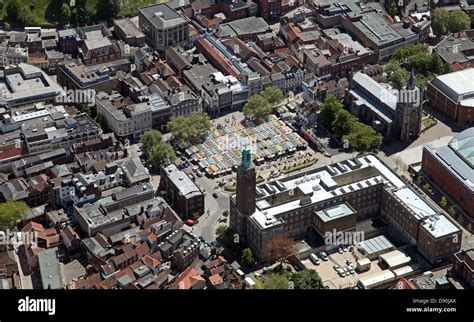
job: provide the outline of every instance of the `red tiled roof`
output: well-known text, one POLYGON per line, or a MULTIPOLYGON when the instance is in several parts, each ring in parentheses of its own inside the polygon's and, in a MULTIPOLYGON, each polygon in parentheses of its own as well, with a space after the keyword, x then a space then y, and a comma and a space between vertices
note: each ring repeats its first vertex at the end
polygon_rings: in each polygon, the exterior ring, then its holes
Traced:
POLYGON ((223 283, 223 281, 222 277, 218 274, 215 274, 209 277, 210 284, 211 283, 213 285, 217 285, 223 283))

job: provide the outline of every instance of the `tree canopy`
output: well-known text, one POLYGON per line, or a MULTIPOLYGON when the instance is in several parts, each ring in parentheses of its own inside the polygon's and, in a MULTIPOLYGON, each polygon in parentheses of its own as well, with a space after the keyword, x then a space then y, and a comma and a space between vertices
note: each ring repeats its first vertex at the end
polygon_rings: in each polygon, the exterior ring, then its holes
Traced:
POLYGON ((249 98, 243 109, 243 114, 247 117, 251 119, 255 119, 260 120, 265 117, 269 115, 273 112, 273 108, 266 98, 261 95, 257 94, 249 97, 249 98))
POLYGON ((282 265, 283 261, 289 257, 289 256, 295 252, 295 244, 294 240, 283 235, 278 235, 269 241, 266 246, 269 257, 273 260, 279 260, 282 265))
POLYGON ((321 289, 323 288, 323 284, 321 279, 318 273, 314 270, 309 269, 311 270, 305 270, 291 274, 290 281, 294 282, 294 288, 297 289, 321 289))
POLYGON ((319 117, 320 122, 330 131, 331 131, 338 137, 349 143, 349 147, 359 150, 367 150, 379 148, 384 138, 371 127, 361 122, 347 110, 343 109, 342 105, 334 96, 329 96, 321 106, 319 117))
POLYGON ((22 2, 21 0, 7 0, 5 10, 5 14, 3 20, 13 25, 21 26, 32 25, 39 25, 39 22, 37 18, 31 11, 29 7, 26 2, 22 2))
POLYGON ((156 130, 151 130, 146 132, 141 136, 140 140, 143 146, 143 150, 145 155, 147 159, 154 168, 156 168, 169 161, 173 161, 176 157, 173 149, 171 145, 165 142, 160 132, 156 130))
POLYGON ((449 33, 455 33, 464 30, 470 29, 471 21, 469 15, 463 11, 459 10, 450 11, 450 12, 443 8, 436 8, 432 13, 432 27, 433 31, 436 36, 440 36, 445 35, 449 33))
POLYGON ((117 16, 120 10, 120 1, 116 0, 98 0, 96 6, 96 19, 101 20, 105 20, 113 18, 117 16))
POLYGON ((283 93, 280 89, 276 87, 270 86, 258 94, 250 96, 245 105, 243 109, 243 112, 246 117, 252 119, 260 120, 272 113, 276 105, 278 105, 285 97, 283 93))
POLYGON ((351 132, 343 136, 343 140, 349 143, 349 146, 354 149, 366 151, 366 150, 377 149, 381 146, 383 140, 383 136, 379 134, 370 126, 360 122, 357 122, 352 125, 351 132))
POLYGON ((271 104, 273 105, 278 104, 284 99, 284 95, 282 91, 278 88, 277 87, 269 86, 262 92, 259 94, 263 97, 271 104))
POLYGON ((247 265, 251 265, 255 263, 255 258, 251 249, 249 248, 244 248, 242 252, 242 261, 247 265))
POLYGON ((421 88, 425 88, 428 81, 434 78, 434 75, 444 74, 450 71, 449 65, 442 61, 442 60, 437 53, 430 53, 427 46, 424 44, 411 44, 398 49, 394 54, 389 62, 384 65, 384 69, 388 76, 388 80, 394 87, 399 89, 404 87, 407 83, 409 72, 414 71, 417 85, 421 88))
POLYGON ((338 111, 342 109, 342 105, 338 99, 334 96, 328 96, 323 103, 320 108, 319 119, 320 123, 329 130, 332 130, 332 124, 334 121, 336 117, 338 111))
POLYGON ((0 226, 8 228, 14 228, 23 218, 26 212, 29 208, 25 202, 21 201, 7 201, 0 204, 0 226))
POLYGON ((173 135, 173 137, 177 142, 182 143, 189 142, 201 138, 210 131, 212 125, 210 120, 207 114, 199 112, 194 112, 187 116, 172 117, 167 124, 168 128, 173 135))

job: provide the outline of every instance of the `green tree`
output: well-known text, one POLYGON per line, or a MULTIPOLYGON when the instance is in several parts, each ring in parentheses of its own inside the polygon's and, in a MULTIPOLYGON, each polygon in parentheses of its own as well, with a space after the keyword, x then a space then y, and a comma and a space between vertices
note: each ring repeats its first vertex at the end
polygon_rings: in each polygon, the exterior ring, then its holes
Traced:
POLYGON ((84 23, 90 20, 91 15, 88 11, 86 7, 86 0, 76 0, 73 7, 71 9, 71 18, 70 20, 72 24, 79 24, 84 23))
POLYGON ((264 285, 265 289, 288 289, 289 282, 288 278, 281 274, 271 274, 271 276, 265 281, 264 285))
POLYGON ((439 37, 440 36, 447 34, 449 31, 449 25, 450 17, 449 19, 450 14, 449 13, 446 9, 442 8, 438 8, 433 11, 432 12, 432 28, 435 35, 439 37))
POLYGON ((450 216, 455 217, 456 215, 456 210, 454 206, 450 206, 447 211, 450 216))
POLYGON ((408 79, 408 73, 405 69, 401 68, 399 68, 399 69, 391 73, 390 77, 389 75, 389 80, 393 85, 395 88, 399 89, 403 88, 406 84, 408 79))
POLYGON ((294 288, 297 289, 321 289, 323 288, 323 284, 321 279, 318 273, 314 270, 305 270, 291 274, 290 281, 294 282, 294 288))
POLYGON ((279 104, 284 98, 284 94, 283 93, 280 89, 276 87, 270 86, 265 89, 260 95, 266 99, 271 105, 279 104))
POLYGON ((360 122, 356 122, 353 127, 351 133, 343 136, 343 140, 348 142, 350 147, 354 149, 359 150, 365 151, 373 149, 378 149, 382 143, 383 139, 382 135, 378 134, 372 127, 367 125, 360 122))
POLYGON ((336 117, 338 111, 342 109, 342 106, 340 102, 336 97, 332 96, 328 96, 325 100, 323 104, 321 105, 319 114, 318 119, 319 117, 319 122, 330 131, 332 131, 332 125, 336 117))
POLYGON ((430 185, 427 183, 425 183, 422 187, 425 192, 426 190, 426 192, 430 189, 430 185))
POLYGON ((26 212, 29 208, 25 202, 19 201, 7 201, 0 204, 0 227, 11 228, 9 229, 15 228, 18 223, 22 220, 26 212))
POLYGON ((113 18, 117 16, 120 10, 120 2, 117 0, 98 0, 96 6, 96 19, 99 20, 107 20, 113 18))
POLYGON ((207 114, 198 112, 194 112, 187 116, 172 117, 167 124, 168 128, 173 135, 173 137, 178 143, 183 143, 195 140, 201 138, 210 131, 212 125, 210 120, 207 114))
POLYGON ((249 97, 249 98, 243 109, 243 113, 247 118, 252 119, 260 120, 269 115, 273 112, 273 107, 266 98, 261 95, 256 94, 249 97))
POLYGON ((335 135, 339 137, 341 137, 351 132, 352 129, 354 125, 357 121, 357 118, 350 113, 350 112, 342 108, 337 111, 334 121, 332 123, 332 130, 335 135))
POLYGON ((444 196, 442 196, 440 200, 440 203, 443 208, 446 208, 448 203, 446 197, 444 196))
POLYGON ((38 20, 31 12, 28 6, 24 3, 19 0, 10 0, 6 3, 5 14, 3 20, 8 22, 13 25, 18 25, 22 26, 29 25, 38 25, 38 20))
POLYGON ((255 263, 255 259, 252 250, 249 248, 244 248, 242 252, 242 260, 244 263, 244 264, 249 266, 255 263))
POLYGON ((61 7, 60 16, 60 23, 64 25, 69 23, 71 19, 71 9, 67 3, 63 3, 61 7))
POLYGON ((93 112, 91 107, 92 106, 86 105, 83 110, 84 113, 91 117, 93 117, 93 112))
POLYGON ((456 11, 451 11, 449 14, 449 19, 448 26, 449 30, 451 33, 455 33, 463 30, 467 30, 470 29, 471 23, 471 19, 469 15, 465 12, 460 10, 454 10, 456 11))
POLYGON ((396 1, 392 1, 392 3, 391 4, 388 12, 390 16, 394 17, 395 16, 398 14, 398 8, 395 2, 396 1))
POLYGON ((227 236, 228 232, 228 227, 224 225, 219 225, 216 230, 216 234, 219 238, 223 238, 227 236))
POLYGON ((105 118, 103 114, 99 113, 98 113, 95 118, 96 123, 99 124, 99 125, 104 132, 108 131, 107 123, 105 118))
POLYGON ((171 162, 175 160, 176 156, 173 149, 171 145, 164 141, 161 141, 161 142, 152 147, 148 154, 149 155, 148 160, 153 168, 157 168, 167 162, 171 162))
POLYGON ((176 158, 174 151, 170 144, 164 141, 162 135, 159 131, 155 130, 151 130, 146 132, 140 137, 140 141, 142 144, 142 148, 147 159, 151 163, 152 167, 156 168, 169 161, 174 161, 176 158))

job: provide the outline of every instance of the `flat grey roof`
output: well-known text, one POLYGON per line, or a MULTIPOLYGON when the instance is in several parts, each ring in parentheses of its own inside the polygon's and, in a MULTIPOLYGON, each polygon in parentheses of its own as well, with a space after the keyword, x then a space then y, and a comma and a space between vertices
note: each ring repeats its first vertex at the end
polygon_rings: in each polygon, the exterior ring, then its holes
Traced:
POLYGON ((382 235, 377 237, 369 239, 360 243, 359 247, 363 249, 365 253, 369 255, 372 254, 380 252, 386 250, 394 248, 394 245, 384 236, 382 235))
POLYGON ((48 287, 52 289, 62 289, 63 285, 61 277, 59 265, 59 261, 57 257, 57 248, 51 248, 43 251, 38 254, 38 261, 40 270, 43 289, 48 289, 48 287))
POLYGON ((474 146, 474 128, 469 128, 456 136, 450 143, 450 145, 434 148, 430 145, 424 145, 424 153, 430 153, 438 162, 467 188, 472 192, 474 192, 474 169, 472 166, 474 155, 473 144, 474 146), (452 147, 459 145, 457 151, 452 147))
POLYGON ((202 193, 195 183, 191 180, 187 174, 183 172, 178 170, 175 164, 171 164, 164 168, 164 170, 172 183, 177 187, 180 192, 184 197, 189 198, 200 195, 202 195, 202 193))
POLYGON ((244 19, 235 20, 225 24, 223 24, 221 28, 225 29, 226 31, 231 33, 231 36, 247 35, 248 34, 263 33, 269 30, 270 27, 264 19, 260 17, 255 17, 251 17, 243 18, 244 19))
POLYGON ((158 4, 142 8, 138 10, 154 25, 159 28, 170 27, 174 26, 179 24, 186 23, 186 20, 166 3, 158 4))
POLYGON ((358 29, 376 44, 380 46, 404 40, 400 33, 395 30, 383 16, 378 13, 374 11, 370 11, 362 14, 362 19, 359 20, 353 23, 358 29))

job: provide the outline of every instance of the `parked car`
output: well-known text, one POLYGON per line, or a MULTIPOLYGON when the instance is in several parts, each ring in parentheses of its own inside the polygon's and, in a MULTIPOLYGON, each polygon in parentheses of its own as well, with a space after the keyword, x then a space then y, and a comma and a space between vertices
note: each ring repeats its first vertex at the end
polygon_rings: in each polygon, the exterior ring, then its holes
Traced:
POLYGON ((343 253, 343 249, 340 247, 339 246, 338 253, 342 254, 343 253))
POLYGON ((341 277, 345 277, 347 275, 345 271, 343 269, 339 268, 336 270, 337 272, 341 277))
POLYGON ((335 264, 333 267, 334 270, 338 271, 340 269, 339 266, 340 265, 335 264))
POLYGON ((190 226, 194 226, 196 223, 196 221, 192 219, 187 219, 185 222, 186 225, 190 226))
POLYGON ((429 190, 428 188, 428 193, 432 196, 436 195, 435 194, 434 190, 430 188, 429 190))
POLYGON ((343 246, 343 252, 347 252, 348 250, 347 246, 343 246))
POLYGON ((203 176, 202 172, 198 170, 197 172, 196 170, 196 174, 198 177, 202 177, 203 176))
POLYGON ((319 254, 323 261, 328 261, 328 257, 326 253, 324 252, 320 252, 320 254, 319 254))
POLYGON ((310 259, 315 265, 319 265, 320 263, 320 259, 316 256, 318 255, 312 254, 310 255, 310 259))
POLYGON ((347 259, 346 262, 347 265, 352 265, 352 261, 349 259, 347 259))
POLYGON ((355 271, 353 267, 352 266, 348 266, 349 273, 351 274, 355 274, 355 271))

